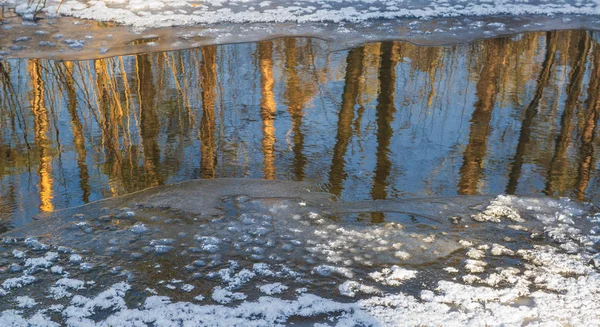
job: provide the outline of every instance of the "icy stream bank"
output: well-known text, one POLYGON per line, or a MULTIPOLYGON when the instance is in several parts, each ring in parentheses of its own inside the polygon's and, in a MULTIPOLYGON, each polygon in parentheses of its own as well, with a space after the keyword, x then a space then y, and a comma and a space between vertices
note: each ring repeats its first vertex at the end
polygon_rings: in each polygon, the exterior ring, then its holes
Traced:
POLYGON ((375 1, 348 0, 342 1, 313 0, 290 1, 173 1, 169 0, 149 1, 98 1, 76 0, 66 1, 52 0, 44 1, 45 6, 38 5, 36 1, 7 0, 1 2, 0 30, 4 36, 0 41, 0 57, 15 58, 91 59, 136 53, 179 50, 209 45, 260 41, 282 37, 311 37, 328 41, 332 51, 350 48, 374 41, 400 40, 422 45, 444 45, 470 42, 479 39, 514 35, 526 32, 577 29, 600 30, 600 6, 595 2, 545 0, 528 2, 510 1, 375 1))
POLYGON ((599 219, 594 208, 565 200, 503 196, 392 200, 349 203, 337 202, 304 183, 225 179, 187 182, 173 186, 161 187, 58 212, 3 236, 2 253, 2 294, 0 322, 4 325, 81 325, 92 324, 123 326, 145 324, 160 326, 199 325, 278 325, 282 324, 393 325, 401 321, 406 325, 495 325, 550 324, 593 325, 599 323, 600 276, 598 272, 599 219))

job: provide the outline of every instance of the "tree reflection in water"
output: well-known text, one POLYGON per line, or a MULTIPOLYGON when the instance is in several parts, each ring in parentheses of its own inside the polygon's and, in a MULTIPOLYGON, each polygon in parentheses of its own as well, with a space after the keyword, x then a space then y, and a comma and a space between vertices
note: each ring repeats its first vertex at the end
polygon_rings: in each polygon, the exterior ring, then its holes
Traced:
MULTIPOLYGON (((90 61, 62 62, 35 59, 0 61, 0 218, 5 224, 22 225, 34 215, 155 186, 195 178, 241 177, 312 181, 338 197, 349 200, 415 196, 516 193, 534 195, 570 196, 578 200, 598 200, 597 138, 596 127, 600 112, 600 60, 598 38, 589 31, 557 31, 527 34, 445 47, 419 47, 408 43, 388 42, 369 44, 346 51, 329 52, 326 43, 312 39, 281 39, 251 44, 213 46, 183 51, 118 57, 90 61)), ((384 216, 372 216, 372 221, 384 221, 384 216)))

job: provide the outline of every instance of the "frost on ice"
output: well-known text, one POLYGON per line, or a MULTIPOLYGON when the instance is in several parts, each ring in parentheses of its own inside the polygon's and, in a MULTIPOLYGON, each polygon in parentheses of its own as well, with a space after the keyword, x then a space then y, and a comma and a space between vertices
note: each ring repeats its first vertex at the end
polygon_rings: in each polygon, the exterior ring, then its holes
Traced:
POLYGON ((27 1, 23 0, 0 0, 19 16, 3 19, 0 57, 38 57, 68 59, 95 58, 144 52, 186 49, 207 45, 258 41, 286 36, 314 37, 327 41, 332 51, 348 48, 369 42, 388 40, 404 40, 420 44, 437 44, 462 43, 489 37, 513 35, 524 32, 575 29, 600 30, 600 6, 597 1, 555 0, 524 1, 520 0, 481 0, 475 1, 453 0, 302 0, 298 1, 228 0, 218 1, 196 0, 177 1, 173 0, 68 0, 27 1), (106 21, 120 23, 99 28, 92 27, 106 21))
MULTIPOLYGON (((596 2, 545 0, 530 3, 517 0, 483 0, 466 2, 458 0, 409 1, 401 0, 347 0, 343 1, 321 0, 302 0, 294 2, 279 0, 270 1, 256 0, 225 0, 221 1, 191 0, 184 1, 168 0, 143 1, 139 0, 106 1, 73 0, 63 2, 59 0, 47 0, 45 11, 51 15, 62 14, 81 18, 115 22, 141 27, 159 27, 179 25, 227 23, 285 22, 303 23, 308 22, 354 22, 375 19, 411 18, 422 19, 437 17, 509 15, 546 15, 567 14, 600 15, 600 8, 596 2)), ((17 12, 25 17, 31 17, 39 8, 36 3, 14 0, 17 4, 17 12)), ((492 25, 499 29, 505 28, 505 24, 497 22, 492 25)))
POLYGON ((599 216, 593 207, 564 200, 507 196, 369 201, 346 203, 332 200, 328 194, 310 191, 312 186, 303 183, 242 180, 206 180, 166 186, 59 212, 5 235, 0 249, 4 254, 0 308, 0 325, 163 325, 182 324, 210 326, 227 325, 279 326, 299 317, 305 322, 355 326, 396 325, 399 320, 405 325, 542 325, 546 324, 593 325, 600 320, 600 284, 598 244, 599 216), (384 223, 372 223, 356 217, 376 212, 385 214, 384 223), (89 234, 71 227, 82 222, 93 227, 89 234), (165 254, 155 248, 166 246, 171 249, 165 254), (461 225, 454 223, 459 216, 461 225))

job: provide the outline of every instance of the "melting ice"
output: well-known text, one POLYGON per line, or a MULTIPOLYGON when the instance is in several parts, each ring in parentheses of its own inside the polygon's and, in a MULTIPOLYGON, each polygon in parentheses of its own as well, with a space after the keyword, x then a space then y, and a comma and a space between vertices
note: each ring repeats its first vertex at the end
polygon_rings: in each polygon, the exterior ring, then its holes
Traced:
POLYGON ((287 36, 317 37, 331 42, 332 50, 349 48, 368 42, 390 40, 405 40, 420 44, 434 45, 466 42, 480 39, 525 32, 564 29, 600 30, 600 6, 597 1, 538 0, 525 2, 520 0, 484 0, 478 1, 446 0, 385 0, 335 0, 266 1, 262 0, 185 1, 163 0, 146 1, 140 0, 97 1, 81 0, 49 0, 45 1, 1 0, 9 8, 0 24, 5 37, 0 42, 0 56, 13 57, 95 58, 139 52, 174 50, 207 45, 257 41, 287 36), (11 11, 25 20, 10 18, 11 11), (112 22, 101 26, 96 22, 112 22))
MULTIPOLYGON (((414 0, 410 1, 400 0, 345 0, 341 1, 319 0, 281 1, 248 0, 192 1, 158 0, 150 1, 136 0, 102 1, 74 0, 66 1, 60 6, 61 0, 51 0, 46 3, 45 12, 53 14, 59 13, 76 17, 106 21, 110 20, 129 25, 149 27, 200 24, 232 23, 281 22, 337 22, 347 21, 354 22, 378 19, 414 18, 421 19, 443 17, 509 15, 600 15, 600 8, 597 2, 553 0, 522 1, 518 0, 483 0, 466 2, 459 0, 414 0)), ((24 15, 30 15, 40 7, 24 1, 16 9, 24 15)))
POLYGON ((160 187, 43 216, 30 225, 5 235, 1 246, 3 282, 1 286, 0 321, 1 325, 121 325, 152 324, 159 326, 192 325, 283 325, 293 322, 357 326, 394 325, 400 319, 407 325, 532 325, 554 323, 569 325, 589 325, 599 322, 600 264, 600 218, 595 207, 562 199, 508 196, 413 199, 349 202, 336 201, 305 183, 226 179, 187 182, 171 186, 160 187))

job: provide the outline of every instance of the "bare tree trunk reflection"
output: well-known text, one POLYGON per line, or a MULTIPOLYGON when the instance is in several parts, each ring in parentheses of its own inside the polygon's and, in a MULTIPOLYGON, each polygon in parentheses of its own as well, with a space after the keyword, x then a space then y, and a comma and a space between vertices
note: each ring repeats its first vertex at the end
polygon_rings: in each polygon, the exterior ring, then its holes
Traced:
POLYGON ((73 142, 77 156, 77 164, 79 172, 80 186, 83 193, 82 196, 83 203, 88 203, 91 191, 91 188, 89 184, 89 176, 88 167, 86 162, 87 156, 87 152, 85 146, 85 141, 82 124, 77 109, 77 98, 73 70, 73 62, 66 62, 63 64, 64 70, 64 80, 67 96, 67 109, 71 118, 71 126, 73 138, 73 142))
MULTIPOLYGON (((381 61, 379 71, 379 85, 380 85, 376 108, 377 126, 377 133, 376 167, 375 169, 371 194, 374 200, 386 199, 388 195, 386 188, 388 185, 387 180, 390 174, 392 165, 389 156, 391 139, 394 131, 391 125, 396 111, 395 105, 396 87, 396 66, 398 62, 398 54, 396 50, 398 46, 395 42, 384 42, 382 46, 381 61)), ((376 223, 385 221, 385 217, 383 213, 373 213, 372 221, 376 223)))
POLYGON ((506 48, 508 45, 506 39, 496 39, 485 42, 483 65, 482 70, 476 88, 476 95, 478 99, 474 105, 475 109, 472 114, 470 129, 469 140, 463 155, 463 163, 460 169, 460 179, 458 185, 458 193, 468 195, 477 194, 479 191, 479 184, 483 170, 483 164, 487 149, 487 140, 490 130, 489 126, 499 90, 499 84, 505 59, 508 52, 506 48))
POLYGON ((590 47, 590 40, 587 32, 582 31, 579 33, 579 41, 577 49, 578 50, 576 59, 572 67, 569 79, 569 83, 566 89, 567 94, 561 119, 561 127, 560 132, 556 140, 555 152, 551 162, 547 177, 546 187, 544 192, 548 195, 562 194, 565 189, 565 181, 570 178, 567 173, 568 164, 566 156, 569 147, 571 143, 571 135, 573 127, 573 122, 575 115, 575 111, 578 104, 581 93, 582 84, 585 73, 585 67, 587 55, 590 47))
POLYGON ((162 184, 162 176, 158 171, 160 164, 160 151, 157 140, 160 128, 160 123, 156 109, 155 103, 156 91, 154 85, 154 78, 152 68, 151 55, 147 54, 136 55, 136 62, 138 74, 138 97, 140 109, 140 131, 142 138, 142 143, 144 154, 144 166, 148 180, 147 186, 154 186, 162 184))
POLYGON ((274 149, 276 140, 275 133, 274 121, 276 110, 276 104, 274 95, 273 64, 273 45, 272 41, 264 41, 259 43, 258 47, 259 59, 259 63, 261 75, 261 114, 263 133, 262 145, 264 157, 263 175, 266 180, 273 180, 276 178, 275 153, 274 149))
POLYGON ((588 88, 588 96, 586 106, 587 110, 584 120, 584 125, 581 137, 581 143, 579 151, 579 164, 578 173, 575 190, 577 200, 581 201, 585 200, 585 193, 591 178, 592 173, 595 169, 594 146, 595 131, 600 114, 600 55, 598 52, 598 43, 596 43, 593 58, 593 69, 590 75, 590 80, 588 88))
POLYGON ((293 171, 296 180, 300 181, 304 179, 304 171, 307 161, 306 157, 303 152, 304 148, 304 135, 301 128, 302 127, 303 111, 306 99, 304 93, 305 89, 300 85, 300 79, 298 75, 298 62, 297 55, 298 49, 295 38, 286 38, 284 42, 285 46, 285 60, 286 82, 286 90, 284 96, 286 105, 292 121, 293 143, 293 151, 294 155, 293 164, 293 171))
POLYGON ((52 202, 53 196, 52 159, 50 141, 47 136, 49 129, 49 120, 48 111, 45 105, 45 88, 40 61, 37 59, 31 59, 28 66, 29 76, 31 84, 30 106, 34 115, 35 145, 39 152, 38 178, 39 177, 38 187, 40 202, 40 212, 51 212, 55 209, 52 202))
POLYGON ((106 158, 104 163, 109 171, 109 185, 111 196, 117 196, 124 193, 122 168, 123 158, 120 150, 119 131, 120 114, 111 103, 110 83, 106 59, 94 60, 94 70, 96 74, 96 91, 98 94, 100 118, 100 124, 102 132, 102 142, 106 158))
POLYGON ((513 194, 516 192, 527 145, 529 143, 531 131, 531 125, 535 116, 537 115, 539 105, 545 89, 547 87, 555 58, 557 33, 555 32, 546 32, 546 52, 541 71, 537 81, 536 89, 533 97, 525 111, 525 117, 522 122, 516 152, 512 162, 512 167, 509 176, 509 181, 506 190, 506 194, 513 194))
POLYGON ((202 101, 201 136, 201 178, 216 178, 216 173, 215 168, 217 159, 216 156, 216 115, 215 110, 216 100, 217 68, 216 58, 217 54, 217 46, 209 46, 201 49, 202 56, 201 71, 201 91, 202 101))
POLYGON ((344 90, 343 90, 341 107, 338 116, 337 132, 329 178, 330 193, 339 197, 343 189, 343 183, 346 177, 345 170, 345 156, 350 139, 352 135, 352 124, 354 117, 354 108, 357 102, 359 95, 359 86, 360 78, 363 72, 364 47, 359 47, 350 50, 347 56, 347 61, 344 90))

